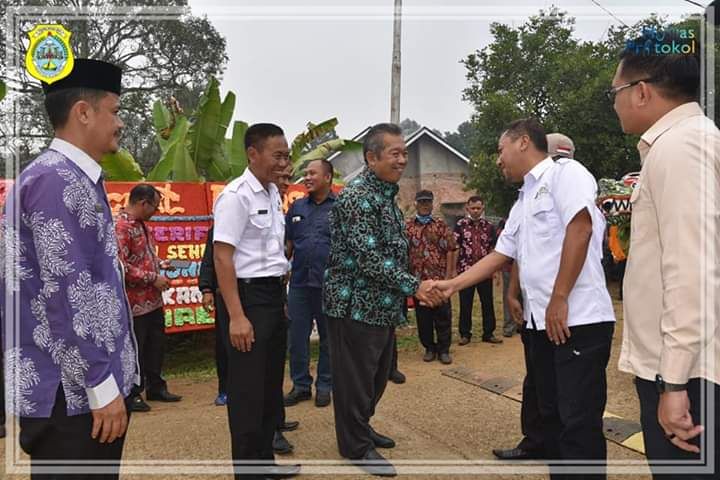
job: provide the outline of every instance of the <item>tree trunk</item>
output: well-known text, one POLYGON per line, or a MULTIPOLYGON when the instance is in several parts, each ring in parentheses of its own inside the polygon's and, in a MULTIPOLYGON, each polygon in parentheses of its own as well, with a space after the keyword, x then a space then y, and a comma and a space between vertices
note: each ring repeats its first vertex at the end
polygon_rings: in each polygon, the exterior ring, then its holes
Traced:
POLYGON ((399 124, 400 108, 401 82, 401 29, 402 7, 402 0, 395 0, 394 13, 393 46, 391 76, 391 95, 390 118, 391 123, 399 124))

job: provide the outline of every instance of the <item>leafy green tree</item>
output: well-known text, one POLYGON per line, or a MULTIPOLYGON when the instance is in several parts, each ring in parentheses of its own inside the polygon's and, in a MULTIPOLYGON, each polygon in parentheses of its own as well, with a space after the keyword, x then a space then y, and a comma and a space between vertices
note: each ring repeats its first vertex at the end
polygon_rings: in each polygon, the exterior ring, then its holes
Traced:
POLYGON ((540 13, 516 28, 495 22, 490 27, 494 40, 490 45, 467 56, 462 62, 465 66, 468 85, 463 93, 464 99, 472 104, 475 110, 471 121, 462 125, 463 133, 446 134, 447 139, 467 148, 473 159, 467 185, 486 198, 490 210, 499 215, 506 215, 517 196, 516 190, 503 183, 495 165, 498 138, 507 124, 516 119, 531 116, 537 118, 549 132, 558 131, 572 137, 576 147, 576 158, 597 177, 617 178, 640 167, 636 146, 638 139, 624 134, 611 104, 605 96, 616 70, 619 55, 627 40, 640 36, 643 26, 670 27, 665 19, 653 16, 631 27, 609 28, 606 41, 598 42, 582 42, 574 37, 574 19, 555 8, 540 13))
MULTIPOLYGON (((161 152, 154 138, 152 107, 155 100, 173 96, 189 108, 194 110, 209 76, 221 76, 227 61, 225 40, 205 17, 192 16, 186 0, 165 0, 158 2, 147 0, 119 0, 111 2, 96 0, 81 2, 74 0, 0 0, 0 18, 7 19, 12 7, 38 7, 41 11, 37 15, 16 17, 19 23, 16 31, 27 32, 37 23, 61 23, 72 32, 71 42, 76 58, 91 58, 113 62, 123 67, 123 91, 121 116, 125 124, 122 143, 147 171, 157 162, 161 152), (183 7, 186 13, 176 19, 156 20, 142 17, 140 9, 147 6, 160 7, 183 7), (128 12, 121 16, 110 15, 110 7, 128 7, 128 12), (50 10, 59 7, 68 8, 68 13, 55 14, 50 10), (78 14, 81 6, 91 11, 88 17, 78 14)), ((42 94, 39 82, 28 76, 23 65, 18 77, 6 79, 10 90, 15 93, 21 121, 17 125, 19 137, 13 140, 20 154, 21 168, 47 143, 52 134, 43 109, 42 94)), ((29 42, 25 33, 8 49, 24 63, 24 55, 29 42)), ((0 22, 0 36, 5 40, 7 22, 0 22)), ((5 73, 8 59, 3 56, 0 60, 0 69, 5 73)), ((11 118, 4 118, 3 123, 8 124, 11 118)))

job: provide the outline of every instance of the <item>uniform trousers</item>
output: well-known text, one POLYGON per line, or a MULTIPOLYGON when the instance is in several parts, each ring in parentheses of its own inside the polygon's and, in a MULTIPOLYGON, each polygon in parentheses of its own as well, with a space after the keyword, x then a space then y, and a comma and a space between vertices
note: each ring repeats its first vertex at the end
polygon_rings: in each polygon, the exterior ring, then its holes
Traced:
POLYGON ((516 447, 530 453, 534 458, 544 458, 543 443, 543 436, 542 423, 538 403, 538 399, 536 391, 536 380, 530 356, 530 337, 533 331, 527 328, 527 323, 523 323, 520 334, 523 347, 526 372, 522 387, 521 420, 521 429, 523 434, 523 438, 516 447))
POLYGON ((531 370, 535 377, 538 405, 541 418, 546 458, 553 460, 589 461, 584 467, 592 467, 593 471, 577 476, 568 475, 572 467, 576 472, 578 465, 562 467, 562 463, 550 464, 550 476, 554 479, 570 478, 597 479, 606 479, 604 463, 607 457, 607 449, 603 429, 603 415, 607 398, 606 369, 610 354, 614 322, 603 322, 570 328, 571 336, 565 343, 557 346, 549 340, 545 330, 534 330, 531 335, 531 370))
MULTIPOLYGON (((244 312, 253 327, 255 341, 250 352, 242 352, 230 345, 228 333, 228 380, 227 384, 228 402, 228 417, 231 436, 231 448, 236 478, 247 479, 249 474, 263 479, 262 466, 274 465, 273 436, 282 419, 283 403, 282 389, 288 326, 283 307, 286 294, 283 283, 245 283, 239 279, 238 288, 244 312)), ((218 309, 226 310, 220 314, 228 315, 224 302, 218 302, 218 309)))
POLYGON ((362 458, 374 446, 370 436, 370 420, 374 416, 376 407, 383 394, 387 384, 392 361, 394 340, 394 327, 374 326, 347 318, 328 317, 331 370, 339 374, 334 375, 332 386, 336 436, 340 454, 344 457, 352 459, 362 458))
MULTIPOLYGON (((92 413, 68 416, 66 399, 61 385, 58 389, 53 409, 49 418, 40 418, 20 417, 20 427, 19 442, 22 449, 31 457, 31 479, 36 480, 70 480, 89 479, 107 480, 119 478, 119 472, 125 436, 121 437, 111 443, 102 443, 91 437, 93 421, 92 413), (54 464, 53 461, 61 461, 61 464, 54 464)), ((129 423, 130 415, 128 398, 125 403, 129 423)))

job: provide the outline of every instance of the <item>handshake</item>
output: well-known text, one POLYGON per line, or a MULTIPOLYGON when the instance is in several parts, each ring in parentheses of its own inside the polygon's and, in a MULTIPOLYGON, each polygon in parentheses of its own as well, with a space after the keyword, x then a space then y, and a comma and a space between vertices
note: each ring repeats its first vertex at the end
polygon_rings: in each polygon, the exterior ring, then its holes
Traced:
POLYGON ((414 295, 419 301, 421 305, 434 308, 439 306, 448 301, 450 298, 457 290, 452 280, 424 280, 414 295))

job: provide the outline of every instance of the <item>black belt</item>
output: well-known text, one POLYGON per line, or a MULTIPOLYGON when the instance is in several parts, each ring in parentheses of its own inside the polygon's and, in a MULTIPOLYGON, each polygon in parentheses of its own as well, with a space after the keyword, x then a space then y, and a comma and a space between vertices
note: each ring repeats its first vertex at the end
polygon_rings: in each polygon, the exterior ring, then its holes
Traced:
POLYGON ((267 277, 245 278, 238 278, 238 283, 246 284, 267 285, 284 284, 284 277, 280 276, 278 277, 267 277))

